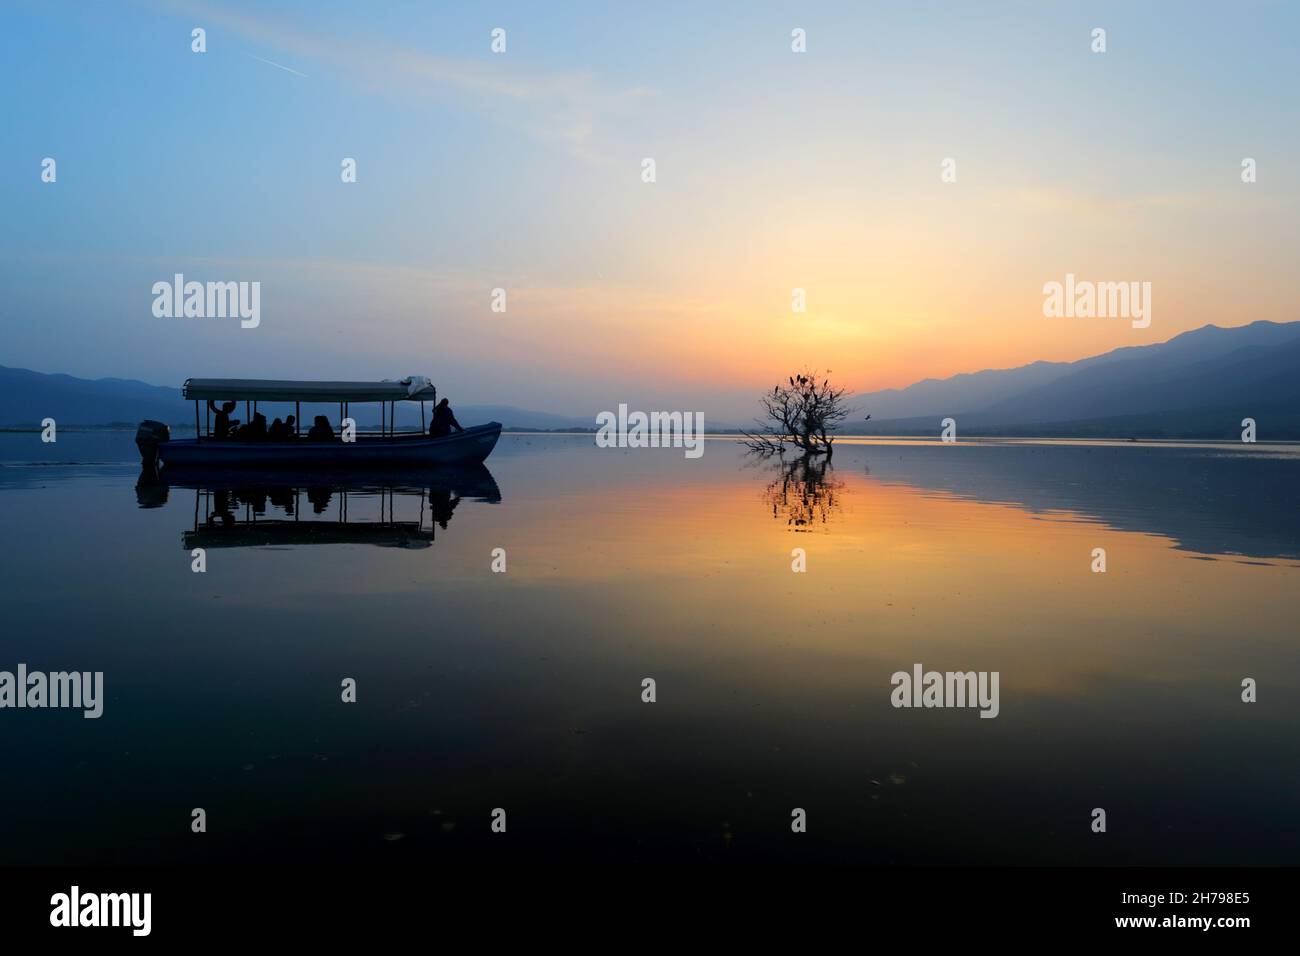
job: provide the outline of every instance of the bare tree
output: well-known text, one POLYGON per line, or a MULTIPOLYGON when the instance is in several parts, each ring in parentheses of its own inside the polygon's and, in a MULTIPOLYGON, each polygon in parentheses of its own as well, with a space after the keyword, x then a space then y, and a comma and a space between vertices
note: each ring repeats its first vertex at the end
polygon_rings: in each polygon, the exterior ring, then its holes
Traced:
POLYGON ((848 390, 833 387, 829 381, 814 372, 805 371, 789 377, 787 385, 778 385, 760 398, 765 417, 755 420, 761 428, 753 433, 743 431, 744 443, 752 450, 761 454, 784 453, 786 444, 792 444, 805 455, 832 454, 835 429, 854 411, 847 403, 848 390))

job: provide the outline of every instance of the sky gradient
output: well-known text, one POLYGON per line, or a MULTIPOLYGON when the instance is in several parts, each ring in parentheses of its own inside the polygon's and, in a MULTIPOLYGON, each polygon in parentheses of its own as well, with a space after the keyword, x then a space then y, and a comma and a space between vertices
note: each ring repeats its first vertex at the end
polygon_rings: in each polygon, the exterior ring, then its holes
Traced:
POLYGON ((856 392, 1039 359, 1072 360, 1120 346, 1159 342, 1201 325, 1295 320, 1300 11, 1286 3, 1003 3, 988 11, 957 3, 483 4, 159 3, 6 3, 0 50, 6 104, 0 130, 0 364, 93 377, 116 376, 174 385, 191 376, 371 379, 427 373, 452 400, 581 415, 618 407, 700 410, 713 420, 747 420, 756 394, 801 366, 822 369, 856 392), (194 280, 262 282, 261 326, 242 330, 236 320, 154 318, 150 286, 179 272, 194 280), (1043 317, 1043 285, 1069 273, 1091 280, 1152 282, 1152 325, 1136 330, 1126 320, 1043 317), (342 158, 357 159, 358 183, 340 182, 342 158), (57 183, 40 182, 42 158, 57 159, 57 183), (194 26, 206 28, 208 53, 190 52, 194 26), (806 289, 808 313, 791 313, 791 289, 806 289), (1107 53, 1090 51, 1092 28, 1107 29, 1107 53), (1257 160, 1258 182, 1241 183, 1242 158, 1257 160), (807 30, 807 53, 791 53, 792 28, 807 30), (506 53, 489 51, 492 28, 507 30, 506 53), (507 289, 508 312, 490 311, 493 288, 507 289), (940 181, 944 158, 956 159, 957 182, 940 181), (641 182, 644 157, 655 158, 657 182, 641 182))

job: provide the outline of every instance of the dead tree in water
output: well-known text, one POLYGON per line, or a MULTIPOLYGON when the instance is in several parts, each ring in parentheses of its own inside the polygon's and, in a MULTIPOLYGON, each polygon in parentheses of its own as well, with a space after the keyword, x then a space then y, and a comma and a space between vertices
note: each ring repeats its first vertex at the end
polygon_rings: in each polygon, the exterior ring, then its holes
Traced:
POLYGON ((834 388, 827 379, 821 378, 814 372, 804 372, 788 378, 788 384, 775 386, 773 390, 760 398, 765 418, 755 419, 762 428, 754 433, 744 432, 744 443, 752 450, 761 454, 783 453, 786 444, 792 444, 805 455, 833 454, 834 429, 853 412, 847 403, 848 390, 834 388))

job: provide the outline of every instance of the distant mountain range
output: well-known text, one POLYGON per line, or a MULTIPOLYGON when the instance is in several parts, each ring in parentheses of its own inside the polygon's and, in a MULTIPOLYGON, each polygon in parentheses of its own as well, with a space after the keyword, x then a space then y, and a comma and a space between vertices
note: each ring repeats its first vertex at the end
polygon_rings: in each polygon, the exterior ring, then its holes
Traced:
POLYGON ((1255 418, 1259 439, 1300 439, 1300 323, 1260 322, 1230 329, 1209 325, 1158 344, 1123 348, 1071 363, 1038 362, 1010 370, 991 370, 920 382, 908 387, 856 395, 853 403, 872 419, 847 425, 846 432, 876 435, 937 435, 943 418, 954 417, 960 436, 1111 437, 1240 439, 1242 418, 1255 418))
MULTIPOLYGON (((1074 362, 1037 362, 1015 369, 991 370, 921 381, 909 387, 855 395, 852 403, 861 410, 842 432, 872 435, 938 435, 942 418, 956 418, 958 437, 997 436, 1239 439, 1243 417, 1256 419, 1260 441, 1300 439, 1300 323, 1259 322, 1229 329, 1208 325, 1159 344, 1123 348, 1074 362)), ((150 418, 178 425, 193 424, 193 406, 181 398, 179 389, 114 378, 91 380, 0 366, 0 426, 35 425, 48 416, 65 426, 130 424, 150 418)), ((565 416, 498 405, 456 405, 457 416, 466 423, 500 421, 510 430, 594 429, 594 416, 565 416)), ((419 424, 419 407, 399 407, 399 424, 419 424)), ((377 408, 356 409, 357 422, 368 425, 378 421, 377 408)))
MULTIPOLYGON (((150 385, 139 381, 111 378, 92 380, 0 366, 0 426, 36 425, 49 416, 62 426, 135 425, 146 418, 193 428, 193 404, 181 398, 180 388, 150 385)), ((594 427, 594 417, 581 418, 537 412, 501 405, 456 405, 457 418, 468 424, 497 420, 510 429, 553 430, 594 427)), ((352 413, 360 425, 370 425, 379 422, 378 406, 357 407, 352 413)), ((405 407, 399 402, 398 425, 420 423, 418 406, 405 407)), ((243 418, 242 402, 237 416, 243 418)), ((270 414, 283 414, 277 409, 270 414)))

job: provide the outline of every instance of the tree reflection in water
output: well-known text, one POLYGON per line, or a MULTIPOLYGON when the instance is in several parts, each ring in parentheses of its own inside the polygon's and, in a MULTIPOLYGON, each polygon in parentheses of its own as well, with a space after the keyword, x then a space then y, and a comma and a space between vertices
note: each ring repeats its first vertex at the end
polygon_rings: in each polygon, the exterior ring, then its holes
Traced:
POLYGON ((764 491, 764 498, 771 507, 773 519, 785 521, 787 528, 797 532, 815 531, 826 525, 841 503, 846 482, 834 476, 834 469, 829 459, 805 455, 792 459, 777 457, 770 462, 775 475, 768 483, 764 491))

